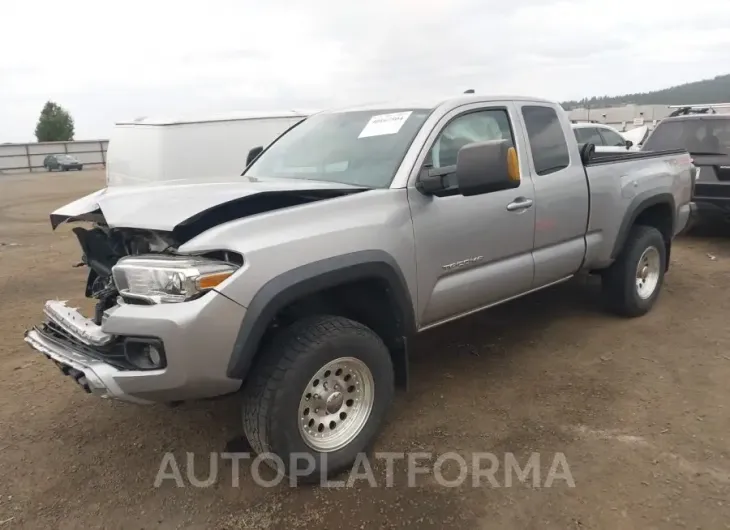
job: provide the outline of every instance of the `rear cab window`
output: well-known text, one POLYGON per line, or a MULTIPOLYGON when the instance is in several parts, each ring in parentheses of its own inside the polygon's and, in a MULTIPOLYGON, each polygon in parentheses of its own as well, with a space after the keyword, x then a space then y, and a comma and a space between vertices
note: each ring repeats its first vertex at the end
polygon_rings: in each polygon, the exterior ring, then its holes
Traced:
POLYGON ((559 171, 568 167, 570 163, 568 146, 560 120, 555 110, 550 107, 539 105, 527 105, 522 107, 522 114, 524 119, 535 171, 537 175, 545 175, 559 171))

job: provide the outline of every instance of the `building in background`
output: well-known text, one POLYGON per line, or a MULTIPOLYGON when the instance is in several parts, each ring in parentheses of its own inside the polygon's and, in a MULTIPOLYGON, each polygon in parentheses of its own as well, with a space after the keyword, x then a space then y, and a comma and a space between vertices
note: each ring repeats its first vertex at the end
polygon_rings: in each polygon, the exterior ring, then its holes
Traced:
MULTIPOLYGON (((576 121, 594 121, 607 124, 623 132, 639 127, 646 126, 651 130, 655 127, 658 122, 669 115, 674 109, 666 105, 639 105, 629 104, 625 106, 601 108, 579 108, 569 111, 570 119, 576 121)), ((717 113, 730 113, 730 108, 717 108, 717 113)))

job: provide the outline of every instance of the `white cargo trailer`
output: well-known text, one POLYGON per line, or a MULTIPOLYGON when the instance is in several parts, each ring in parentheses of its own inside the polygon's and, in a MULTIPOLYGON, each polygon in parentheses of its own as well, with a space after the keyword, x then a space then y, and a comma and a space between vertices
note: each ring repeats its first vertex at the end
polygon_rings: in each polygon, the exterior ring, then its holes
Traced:
POLYGON ((244 170, 249 149, 258 146, 266 146, 284 132, 308 116, 312 112, 298 111, 261 113, 232 113, 223 115, 176 119, 141 118, 136 120, 116 123, 110 138, 107 156, 107 186, 123 186, 177 180, 201 179, 239 174, 244 170))

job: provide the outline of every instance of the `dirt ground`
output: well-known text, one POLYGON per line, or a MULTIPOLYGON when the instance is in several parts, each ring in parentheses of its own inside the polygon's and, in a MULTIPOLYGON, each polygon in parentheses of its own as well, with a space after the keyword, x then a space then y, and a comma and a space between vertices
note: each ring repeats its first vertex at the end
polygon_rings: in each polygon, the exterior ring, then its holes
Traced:
POLYGON ((271 489, 255 485, 248 468, 242 468, 239 487, 232 487, 230 461, 211 487, 176 486, 172 480, 153 487, 164 452, 172 452, 184 472, 186 451, 195 453, 196 477, 205 478, 208 453, 222 450, 240 431, 235 398, 170 408, 163 406, 140 407, 101 400, 86 394, 50 362, 29 349, 22 340, 24 330, 41 319, 42 302, 52 297, 82 303, 85 270, 71 267, 79 260, 79 247, 67 226, 52 234, 47 218, 51 210, 104 185, 101 172, 0 176, 0 418, 0 530, 15 528, 233 529, 248 528, 349 528, 614 529, 730 528, 730 296, 730 236, 693 234, 677 240, 665 288, 655 309, 642 319, 626 320, 608 316, 601 309, 595 280, 578 280, 440 328, 419 337, 413 348, 412 389, 398 395, 375 451, 456 453, 490 452, 500 458, 510 452, 522 466, 533 452, 540 452, 542 476, 537 488, 529 481, 508 486, 499 471, 497 488, 484 479, 478 488, 469 479, 456 489, 440 486, 431 475, 421 475, 415 488, 407 485, 404 464, 396 464, 395 485, 387 489, 381 467, 376 465, 377 488, 361 480, 352 488, 289 487, 284 483, 271 489), (546 474, 556 453, 563 453, 576 487, 559 480, 544 488, 546 474))

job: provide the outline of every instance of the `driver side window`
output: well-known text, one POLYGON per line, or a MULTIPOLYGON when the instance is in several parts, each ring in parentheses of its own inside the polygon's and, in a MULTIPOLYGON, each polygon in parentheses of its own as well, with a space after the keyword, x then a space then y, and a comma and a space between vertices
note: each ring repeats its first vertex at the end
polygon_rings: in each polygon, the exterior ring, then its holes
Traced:
POLYGON ((443 130, 433 144, 426 161, 426 165, 435 168, 443 168, 456 165, 458 150, 467 145, 473 143, 494 140, 509 140, 514 145, 508 114, 505 109, 492 109, 468 113, 460 116, 451 121, 443 130))

